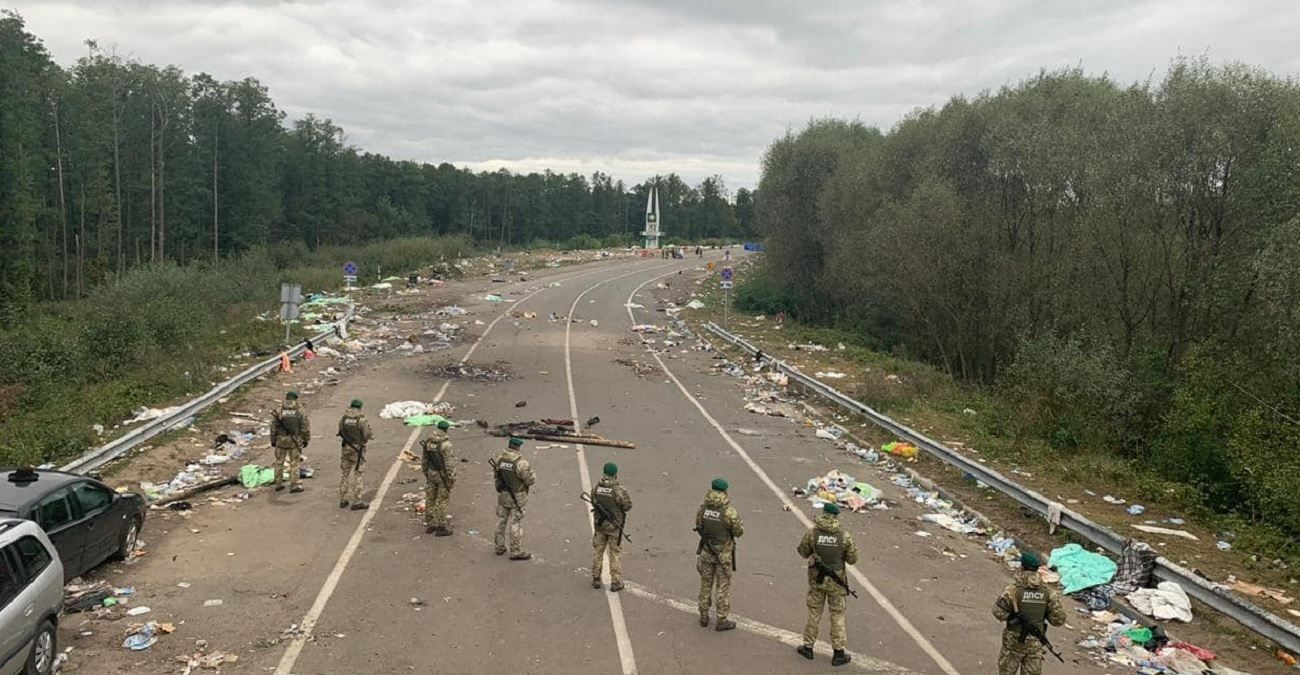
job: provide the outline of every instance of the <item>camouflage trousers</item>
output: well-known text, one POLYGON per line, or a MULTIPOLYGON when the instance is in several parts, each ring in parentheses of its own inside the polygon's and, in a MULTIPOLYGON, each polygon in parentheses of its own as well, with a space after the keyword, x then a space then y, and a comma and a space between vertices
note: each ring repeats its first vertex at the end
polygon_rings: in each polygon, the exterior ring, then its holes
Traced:
POLYGON ((1027 637, 1022 643, 1019 639, 1019 632, 1004 631, 1001 650, 998 661, 999 675, 1041 675, 1043 662, 1043 648, 1040 642, 1032 637, 1027 637))
POLYGON ((593 557, 591 569, 593 578, 600 579, 602 571, 605 553, 608 549, 610 561, 609 566, 611 583, 620 583, 622 579, 621 556, 621 541, 619 532, 609 533, 596 530, 593 536, 593 557))
POLYGON ((440 474, 436 472, 426 473, 425 500, 426 507, 424 518, 426 526, 449 526, 447 510, 451 488, 454 483, 446 483, 440 474))
POLYGON ((288 469, 289 481, 292 486, 297 486, 301 484, 299 469, 302 451, 297 447, 286 447, 275 446, 275 462, 274 466, 275 472, 274 486, 282 486, 285 473, 285 463, 288 462, 288 469))
POLYGON ((810 647, 814 645, 820 631, 821 616, 825 607, 829 604, 830 626, 830 641, 833 649, 844 649, 847 641, 847 634, 845 621, 846 599, 847 595, 841 589, 829 590, 810 584, 807 600, 808 615, 804 635, 804 644, 810 647))
POLYGON ((716 600, 716 613, 719 620, 729 616, 731 600, 731 581, 732 571, 729 564, 717 564, 709 554, 707 561, 703 555, 697 558, 697 570, 700 576, 700 587, 698 599, 698 607, 701 615, 707 615, 711 604, 716 600))
POLYGON ((339 487, 339 497, 340 501, 356 502, 360 500, 362 489, 362 480, 365 461, 363 447, 360 453, 355 449, 345 445, 341 452, 341 475, 339 487))
POLYGON ((524 515, 522 509, 498 504, 497 508, 498 524, 495 536, 495 548, 498 553, 508 552, 512 556, 523 552, 521 542, 523 534, 522 521, 524 515))

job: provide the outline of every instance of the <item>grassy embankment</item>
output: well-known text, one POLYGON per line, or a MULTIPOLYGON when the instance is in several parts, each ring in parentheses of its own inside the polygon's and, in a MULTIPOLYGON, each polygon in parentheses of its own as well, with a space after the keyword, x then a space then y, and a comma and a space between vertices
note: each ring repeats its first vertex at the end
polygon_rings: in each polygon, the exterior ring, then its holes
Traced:
POLYGON ((133 270, 116 281, 97 288, 85 300, 35 305, 15 324, 0 327, 0 466, 59 461, 76 455, 114 435, 112 426, 129 417, 133 409, 195 395, 228 376, 224 369, 241 354, 273 352, 283 340, 283 327, 276 318, 280 282, 300 282, 305 293, 334 289, 341 285, 340 267, 347 260, 357 261, 363 272, 362 283, 373 283, 378 268, 393 276, 464 256, 473 250, 466 238, 407 238, 361 246, 323 247, 313 251, 301 246, 282 245, 259 250, 219 265, 161 266, 133 270), (110 430, 101 437, 92 428, 99 423, 110 430))
MULTIPOLYGON (((1300 544, 1273 525, 1211 510, 1194 487, 1169 480, 1138 458, 1128 458, 1111 448, 1086 446, 1064 451, 1053 447, 1049 440, 1023 432, 1014 403, 997 388, 963 383, 934 366, 871 349, 869 336, 851 331, 803 325, 788 320, 779 329, 771 315, 759 320, 762 309, 744 283, 747 269, 737 271, 743 283, 732 298, 731 329, 812 376, 817 370, 845 372, 846 379, 823 379, 836 388, 917 430, 960 449, 1010 477, 1129 536, 1142 536, 1129 526, 1154 519, 1183 518, 1202 541, 1192 542, 1171 538, 1161 550, 1164 555, 1222 578, 1228 573, 1248 571, 1252 580, 1295 589, 1295 567, 1300 564, 1300 544), (1107 493, 1146 506, 1146 513, 1136 517, 1100 499, 1107 493), (828 352, 795 351, 788 346, 811 343, 827 346, 828 352), (1231 551, 1218 551, 1215 541, 1229 539, 1231 551)), ((1020 510, 1013 503, 978 489, 957 472, 923 457, 921 471, 972 501, 974 507, 1013 517, 1020 510)), ((692 319, 722 321, 722 297, 714 277, 700 288, 707 309, 692 313, 692 319)), ((877 445, 894 439, 864 419, 849 417, 845 421, 861 439, 877 445)), ((1018 522, 1000 523, 1014 529, 1018 522)), ((1161 522, 1165 527, 1184 528, 1161 522)))

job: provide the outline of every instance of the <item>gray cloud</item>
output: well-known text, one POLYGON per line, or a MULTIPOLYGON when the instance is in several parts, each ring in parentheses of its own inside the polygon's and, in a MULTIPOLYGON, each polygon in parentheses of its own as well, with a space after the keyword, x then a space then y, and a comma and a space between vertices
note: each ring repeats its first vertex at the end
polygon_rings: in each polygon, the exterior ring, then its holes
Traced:
POLYGON ((357 146, 403 159, 455 163, 483 169, 601 171, 630 182, 673 170, 692 181, 720 172, 733 188, 757 181, 759 157, 772 138, 815 117, 831 115, 858 119, 887 128, 914 107, 939 105, 955 93, 976 94, 1039 71, 1076 65, 1127 82, 1159 75, 1178 54, 1248 62, 1284 74, 1300 73, 1300 58, 1293 46, 1300 5, 1288 0, 1166 0, 1069 3, 1023 0, 918 0, 787 2, 756 0, 544 0, 532 1, 310 0, 288 3, 253 0, 10 0, 60 63, 68 64, 86 52, 82 41, 90 37, 150 63, 172 63, 228 80, 253 75, 268 85, 276 102, 293 117, 312 111, 337 121, 357 146))

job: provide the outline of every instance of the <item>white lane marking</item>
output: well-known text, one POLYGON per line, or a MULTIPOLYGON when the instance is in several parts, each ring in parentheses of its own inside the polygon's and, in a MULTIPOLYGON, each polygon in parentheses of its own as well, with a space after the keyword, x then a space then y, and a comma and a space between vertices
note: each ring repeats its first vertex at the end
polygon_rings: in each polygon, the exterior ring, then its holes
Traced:
MULTIPOLYGON (((737 623, 737 629, 793 647, 800 647, 803 643, 802 634, 792 632, 737 615, 733 613, 728 617, 737 623)), ((679 611, 695 617, 698 613, 697 605, 683 600, 658 594, 638 584, 625 582, 626 590, 633 595, 679 611)), ((850 664, 859 669, 877 672, 908 673, 912 672, 905 667, 885 660, 846 650, 852 658, 850 664)), ((820 642, 815 648, 816 652, 825 656, 832 656, 832 650, 820 642)))
MULTIPOLYGON (((679 390, 742 459, 754 473, 806 527, 812 527, 813 521, 785 493, 751 457, 744 449, 686 388, 655 351, 647 350, 679 390)), ((854 566, 848 566, 849 572, 855 579, 891 617, 936 664, 946 675, 961 675, 956 669, 934 646, 892 603, 869 579, 854 566)), ((632 291, 626 303, 630 323, 636 324, 631 305, 636 294, 648 284, 666 275, 649 279, 632 291)))
MULTIPOLYGON (((323 585, 311 607, 299 624, 301 632, 288 646, 275 671, 275 675, 289 675, 304 646, 359 546, 369 524, 378 512, 383 500, 402 466, 401 456, 413 446, 423 429, 417 427, 413 431, 387 472, 367 510, 364 514, 323 585)), ((511 310, 549 287, 544 286, 526 295, 491 321, 459 361, 459 365, 464 365, 495 326, 511 310)), ((450 384, 450 380, 445 380, 434 399, 435 403, 442 400, 450 384)), ((568 281, 604 271, 596 270, 566 278, 568 281)))
MULTIPOLYGON (((638 672, 630 636, 628 632, 619 594, 614 592, 605 592, 610 612, 622 669, 623 675, 634 675, 638 672)), ((574 431, 581 431, 581 422, 578 418, 578 412, 573 381, 570 342, 571 328, 573 324, 573 315, 578 304, 585 295, 605 283, 643 272, 648 270, 637 271, 605 279, 587 288, 575 298, 570 308, 565 329, 564 349, 566 377, 570 407, 570 413, 574 421, 574 431)), ((584 445, 576 444, 581 483, 584 493, 590 493, 592 486, 584 445)), ((610 583, 608 565, 603 565, 602 576, 605 583, 610 583)), ((588 523, 594 535, 594 524, 588 518, 588 523)), ((670 264, 649 268, 653 270, 672 265, 670 264)))

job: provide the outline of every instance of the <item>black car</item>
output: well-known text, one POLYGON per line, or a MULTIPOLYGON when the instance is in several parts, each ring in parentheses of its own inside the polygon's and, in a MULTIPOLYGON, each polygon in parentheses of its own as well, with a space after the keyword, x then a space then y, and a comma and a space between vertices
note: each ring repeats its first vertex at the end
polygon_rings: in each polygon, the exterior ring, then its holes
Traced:
POLYGON ((116 492, 100 481, 84 476, 59 471, 23 469, 12 470, 0 469, 5 478, 0 483, 0 517, 14 517, 35 521, 45 531, 59 553, 63 566, 65 579, 70 580, 94 568, 108 559, 124 560, 134 549, 144 521, 145 501, 140 494, 116 492))

